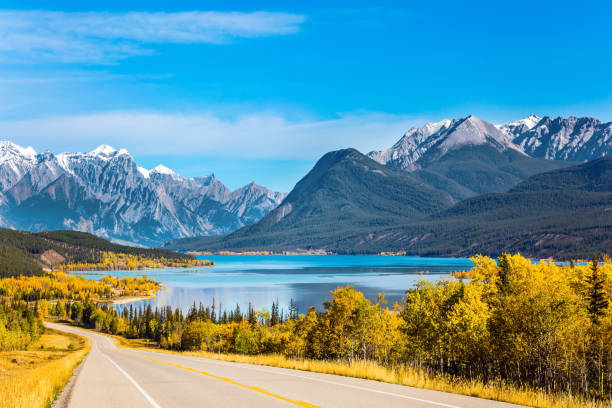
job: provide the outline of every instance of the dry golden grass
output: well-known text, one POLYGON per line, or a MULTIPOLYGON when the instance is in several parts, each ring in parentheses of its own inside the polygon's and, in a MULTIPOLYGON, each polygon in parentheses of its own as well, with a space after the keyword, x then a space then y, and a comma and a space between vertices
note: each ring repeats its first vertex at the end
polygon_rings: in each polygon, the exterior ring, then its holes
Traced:
POLYGON ((0 408, 29 408, 48 407, 63 388, 70 378, 75 367, 80 362, 90 349, 89 340, 72 334, 47 329, 45 333, 38 342, 25 351, 0 352, 0 408))
POLYGON ((550 394, 543 391, 531 389, 526 387, 520 388, 499 382, 491 382, 486 384, 476 379, 469 380, 453 378, 449 376, 434 375, 425 371, 406 366, 390 369, 373 362, 365 361, 356 361, 351 364, 341 361, 327 361, 303 359, 292 359, 279 355, 258 355, 252 356, 236 354, 220 354, 208 352, 179 352, 166 350, 156 347, 154 343, 139 339, 129 339, 119 336, 111 336, 119 347, 152 350, 159 352, 197 356, 218 360, 293 369, 360 378, 420 388, 428 389, 529 406, 545 408, 603 408, 610 407, 610 402, 605 402, 590 400, 575 396, 564 394, 550 394))

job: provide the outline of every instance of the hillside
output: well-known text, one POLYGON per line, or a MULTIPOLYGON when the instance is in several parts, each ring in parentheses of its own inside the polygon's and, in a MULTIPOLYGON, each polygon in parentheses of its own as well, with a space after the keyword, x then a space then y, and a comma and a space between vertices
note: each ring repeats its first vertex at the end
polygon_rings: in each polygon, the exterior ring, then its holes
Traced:
POLYGON ((612 173, 612 157, 607 156, 584 164, 532 176, 506 193, 490 193, 464 200, 449 208, 424 216, 420 219, 378 228, 374 226, 366 229, 316 236, 309 235, 309 241, 299 238, 299 231, 293 231, 298 243, 286 239, 258 241, 262 235, 248 234, 249 230, 242 230, 243 235, 240 240, 231 235, 215 242, 177 242, 169 248, 193 249, 270 250, 321 249, 338 253, 376 253, 386 251, 404 251, 410 254, 429 256, 468 256, 478 253, 497 255, 504 251, 519 251, 525 255, 535 257, 585 258, 601 252, 609 252, 612 247, 612 189, 610 183, 612 173))
POLYGON ((450 208, 416 223, 408 223, 400 227, 379 230, 368 236, 354 235, 334 244, 340 252, 352 247, 355 251, 402 250, 412 254, 440 256, 444 255, 467 256, 476 253, 496 255, 504 251, 518 251, 532 257, 587 258, 596 253, 609 253, 612 246, 612 158, 608 156, 581 165, 536 175, 519 184, 507 193, 487 194, 465 200, 450 208))
POLYGON ((89 269, 112 269, 123 266, 127 269, 136 269, 143 265, 152 267, 156 265, 177 266, 192 266, 201 263, 191 256, 158 249, 138 248, 114 244, 91 234, 73 231, 55 231, 35 233, 0 228, 0 277, 23 275, 35 275, 43 273, 43 268, 50 268, 62 270, 89 269))
POLYGON ((446 154, 443 158, 430 162, 424 162, 422 168, 414 171, 411 175, 442 191, 446 191, 456 199, 460 200, 481 194, 495 192, 505 192, 518 183, 535 174, 568 166, 576 163, 531 158, 513 150, 508 150, 501 152, 489 145, 481 145, 479 146, 464 146, 446 154))
POLYGON ((388 168, 372 160, 352 148, 328 153, 321 158, 312 169, 295 187, 280 206, 254 225, 243 228, 228 236, 177 240, 166 246, 173 249, 249 248, 313 248, 320 242, 336 241, 347 235, 360 231, 366 231, 418 219, 452 205, 453 201, 449 195, 433 188, 403 172, 388 168))

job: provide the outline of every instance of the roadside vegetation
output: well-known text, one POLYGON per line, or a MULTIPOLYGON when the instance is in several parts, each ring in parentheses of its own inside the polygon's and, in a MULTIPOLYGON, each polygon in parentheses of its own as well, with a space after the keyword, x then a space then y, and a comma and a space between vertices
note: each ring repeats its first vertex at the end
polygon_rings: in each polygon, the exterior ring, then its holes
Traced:
POLYGON ((422 282, 407 291, 404 301, 389 308, 383 295, 373 304, 351 286, 335 289, 323 312, 312 309, 300 316, 292 305, 286 314, 274 303, 270 312, 249 310, 217 311, 214 306, 194 305, 185 316, 180 310, 125 307, 120 315, 111 307, 76 301, 61 310, 50 310, 60 318, 68 317, 83 326, 137 340, 124 340, 129 345, 151 344, 170 351, 187 351, 208 357, 347 375, 544 407, 609 407, 612 391, 612 314, 610 310, 610 295, 612 288, 612 264, 607 257, 601 265, 595 258, 587 265, 559 265, 545 261, 534 263, 520 256, 503 254, 497 261, 483 256, 474 257, 475 266, 472 270, 456 274, 456 279, 434 283, 422 282))
MULTIPOLYGON (((126 277, 121 279, 107 276, 98 281, 67 275, 63 273, 46 273, 41 276, 23 276, 0 279, 0 396, 0 408, 16 408, 49 407, 68 381, 74 369, 89 351, 89 341, 76 335, 45 329, 42 321, 50 315, 63 316, 67 308, 77 320, 81 315, 97 308, 96 302, 109 301, 122 296, 150 296, 160 289, 160 284, 145 277, 126 277), (83 310, 78 309, 82 302, 87 305, 83 310)), ((115 327, 111 322, 111 330, 115 327)))
POLYGON ((88 340, 75 335, 43 328, 42 320, 45 316, 42 308, 31 307, 22 301, 11 304, 0 304, 0 396, 0 408, 28 408, 49 407, 71 377, 73 370, 89 351, 90 345, 88 340))

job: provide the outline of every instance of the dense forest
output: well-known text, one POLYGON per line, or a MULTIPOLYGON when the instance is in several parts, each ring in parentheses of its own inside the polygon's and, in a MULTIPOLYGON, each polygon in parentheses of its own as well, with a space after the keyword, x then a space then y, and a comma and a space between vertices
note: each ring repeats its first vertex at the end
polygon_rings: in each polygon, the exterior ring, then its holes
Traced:
POLYGON ((97 305, 90 301, 59 303, 49 312, 61 318, 68 317, 77 323, 106 332, 153 340, 165 348, 179 350, 205 350, 213 352, 250 354, 277 353, 293 358, 332 359, 350 362, 367 360, 391 367, 404 365, 460 378, 480 378, 483 382, 501 381, 521 387, 528 386, 552 393, 567 393, 608 400, 612 395, 612 318, 610 303, 612 288, 612 264, 608 257, 602 265, 595 259, 587 265, 559 265, 548 262, 533 263, 519 255, 504 255, 497 260, 482 256, 474 257, 475 267, 470 271, 456 274, 456 279, 434 283, 422 282, 408 290, 402 304, 387 305, 383 294, 374 304, 350 286, 336 289, 322 312, 313 307, 305 314, 298 315, 293 306, 286 314, 274 303, 270 312, 249 310, 218 311, 214 306, 194 305, 185 316, 179 309, 125 308, 121 314, 111 307, 97 305))
POLYGON ((140 269, 144 268, 206 266, 212 264, 207 261, 200 261, 188 254, 182 254, 160 249, 139 248, 115 244, 91 234, 75 231, 56 231, 33 233, 0 228, 0 277, 24 275, 29 276, 42 274, 44 268, 68 271, 88 269, 92 270, 140 269))

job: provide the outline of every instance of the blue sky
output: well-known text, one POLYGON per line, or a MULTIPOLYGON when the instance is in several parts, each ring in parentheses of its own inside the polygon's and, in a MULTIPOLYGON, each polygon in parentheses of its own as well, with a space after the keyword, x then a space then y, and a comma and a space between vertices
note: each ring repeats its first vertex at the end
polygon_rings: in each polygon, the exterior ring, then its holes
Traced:
POLYGON ((162 163, 189 177, 213 172, 232 189, 252 181, 287 192, 321 155, 332 149, 354 147, 364 151, 387 148, 410 127, 427 121, 472 114, 493 122, 504 122, 535 113, 541 115, 588 115, 612 121, 612 43, 612 2, 515 1, 309 2, 222 2, 192 1, 122 1, 87 2, 0 0, 0 137, 43 151, 87 151, 102 143, 127 148, 142 166, 149 167, 162 163))

